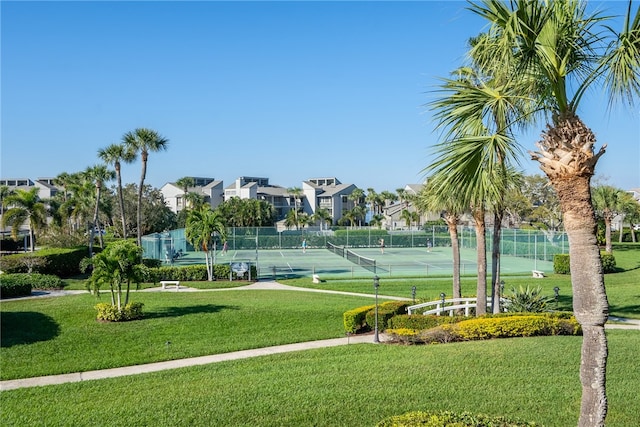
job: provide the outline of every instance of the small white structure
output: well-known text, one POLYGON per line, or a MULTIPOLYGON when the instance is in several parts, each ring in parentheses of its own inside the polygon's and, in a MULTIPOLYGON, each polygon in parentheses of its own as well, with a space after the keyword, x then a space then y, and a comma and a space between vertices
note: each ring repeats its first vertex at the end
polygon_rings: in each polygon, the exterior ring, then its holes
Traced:
POLYGON ((321 283, 321 280, 318 274, 313 274, 312 279, 312 283, 321 283))

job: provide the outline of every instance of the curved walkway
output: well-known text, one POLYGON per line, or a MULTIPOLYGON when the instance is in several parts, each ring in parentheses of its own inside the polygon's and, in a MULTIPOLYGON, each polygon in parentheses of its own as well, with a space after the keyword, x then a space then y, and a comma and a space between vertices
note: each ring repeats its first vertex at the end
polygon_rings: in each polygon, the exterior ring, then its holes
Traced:
MULTIPOLYGON (((133 375, 186 367, 281 353, 362 343, 373 343, 373 336, 369 334, 290 344, 211 355, 116 368, 30 378, 0 381, 0 391, 37 386, 53 385, 133 375)), ((286 285, 273 281, 263 281, 240 287, 234 288, 203 290, 185 287, 180 288, 179 292, 209 292, 235 290, 281 290, 328 293, 375 298, 376 295, 339 291, 303 288, 286 285)), ((606 324, 607 329, 640 329, 640 320, 610 317, 610 320, 617 323, 606 324)), ((23 299, 39 298, 50 296, 59 296, 82 293, 87 291, 41 291, 23 299)), ((163 289, 159 287, 145 289, 144 292, 176 292, 176 289, 163 289)), ((378 295, 379 298, 391 300, 411 300, 403 297, 378 295)), ((379 336, 384 342, 384 333, 379 336)))

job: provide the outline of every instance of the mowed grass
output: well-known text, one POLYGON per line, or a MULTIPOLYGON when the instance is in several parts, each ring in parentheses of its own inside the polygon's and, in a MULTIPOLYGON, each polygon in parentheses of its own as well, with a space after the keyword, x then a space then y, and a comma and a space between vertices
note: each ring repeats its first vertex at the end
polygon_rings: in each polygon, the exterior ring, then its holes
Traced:
MULTIPOLYGON (((618 317, 640 319, 640 244, 630 244, 614 244, 614 253, 618 271, 605 275, 605 282, 610 308, 610 315, 618 317)), ((415 279, 389 278, 380 275, 379 295, 385 295, 412 298, 412 287, 416 286, 416 299, 422 301, 439 300, 442 291, 451 298, 452 287, 451 278, 431 278, 415 279)), ((560 287, 557 309, 571 311, 573 300, 571 279, 569 275, 561 275, 547 272, 547 277, 540 279, 518 276, 506 276, 502 278, 505 282, 505 293, 509 293, 512 288, 516 288, 529 286, 535 288, 541 285, 544 295, 554 296, 554 287, 560 287)), ((372 280, 352 280, 330 279, 315 285, 310 277, 283 280, 279 282, 289 285, 319 289, 327 289, 340 291, 373 294, 374 290, 372 280)), ((463 296, 476 296, 476 278, 463 277, 461 283, 463 296)), ((488 286, 490 286, 490 275, 488 275, 488 286)))
MULTIPOLYGON (((446 410, 505 415, 557 427, 576 425, 580 399, 579 365, 581 336, 509 339, 425 346, 408 346, 361 344, 275 355, 127 377, 1 392, 2 424, 6 426, 72 425, 77 426, 216 426, 220 425, 239 426, 373 426, 384 417, 415 410, 446 410)), ((640 380, 640 370, 635 369, 640 339, 638 331, 612 330, 608 332, 610 347, 607 383, 609 402, 607 425, 613 427, 637 426, 640 407, 637 391, 640 380)))
MULTIPOLYGON (((94 306, 98 300, 89 294, 2 302, 0 306, 1 341, 0 376, 2 380, 109 368, 213 354, 284 344, 345 336, 342 318, 345 310, 371 303, 369 298, 291 291, 260 291, 231 290, 218 292, 141 292, 132 294, 132 300, 144 303, 145 318, 139 321, 114 323, 101 323, 97 321, 94 306)), ((103 295, 99 301, 109 302, 109 295, 103 295)))

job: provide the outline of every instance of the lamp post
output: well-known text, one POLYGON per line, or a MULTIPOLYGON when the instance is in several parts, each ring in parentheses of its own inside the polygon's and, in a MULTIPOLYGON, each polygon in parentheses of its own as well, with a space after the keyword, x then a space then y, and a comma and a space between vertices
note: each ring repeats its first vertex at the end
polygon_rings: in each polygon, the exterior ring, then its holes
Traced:
POLYGON ((412 296, 413 302, 415 305, 415 300, 417 288, 416 286, 412 286, 412 296))
POLYGON ((555 297, 556 309, 558 305, 559 293, 560 288, 557 286, 555 287, 554 288, 555 297))
POLYGON ((445 313, 444 312, 444 307, 446 294, 443 292, 441 292, 440 295, 442 301, 441 302, 441 314, 445 313))
POLYGON ((379 343, 378 319, 378 294, 379 282, 379 278, 376 274, 373 278, 373 284, 375 292, 375 315, 374 338, 374 343, 379 343))
POLYGON ((504 294, 504 288, 505 284, 504 280, 501 280, 499 284, 500 284, 500 292, 499 299, 498 303, 500 308, 502 309, 502 298, 504 294))

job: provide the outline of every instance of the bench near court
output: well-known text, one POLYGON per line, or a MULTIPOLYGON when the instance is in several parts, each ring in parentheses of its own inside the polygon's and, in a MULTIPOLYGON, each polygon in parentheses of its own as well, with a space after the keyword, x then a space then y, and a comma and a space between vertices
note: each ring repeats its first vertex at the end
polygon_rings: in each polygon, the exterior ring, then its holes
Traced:
POLYGON ((179 286, 180 282, 178 281, 160 281, 160 283, 162 287, 163 290, 165 290, 167 285, 174 285, 177 291, 179 290, 179 286))

